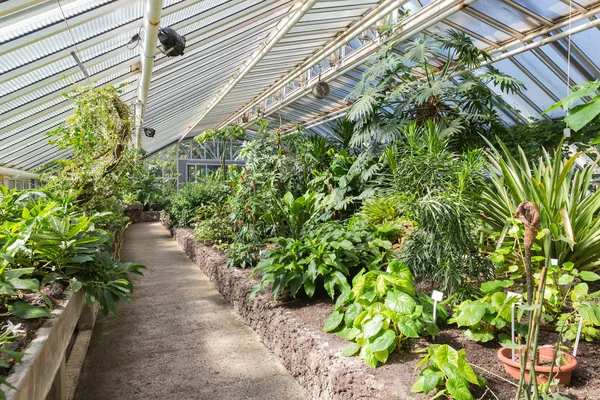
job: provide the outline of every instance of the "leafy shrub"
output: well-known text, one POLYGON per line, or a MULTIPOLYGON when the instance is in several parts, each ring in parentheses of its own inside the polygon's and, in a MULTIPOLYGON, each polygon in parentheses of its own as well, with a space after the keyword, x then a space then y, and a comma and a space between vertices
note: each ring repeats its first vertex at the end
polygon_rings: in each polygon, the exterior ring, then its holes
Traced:
POLYGON ((392 240, 396 240, 402 231, 402 226, 389 223, 378 227, 367 225, 362 219, 350 220, 347 226, 334 222, 325 223, 297 238, 277 238, 272 241, 277 247, 264 253, 253 274, 261 274, 261 281, 253 287, 251 298, 264 287, 273 284, 272 291, 275 298, 289 287, 293 297, 302 288, 309 297, 313 296, 317 287, 322 285, 332 299, 337 291, 344 291, 349 288, 347 277, 353 275, 353 270, 357 271, 362 268, 375 269, 391 259, 392 240))
POLYGON ((214 175, 204 176, 201 180, 187 184, 171 197, 169 209, 173 221, 176 226, 187 226, 191 225, 196 216, 200 206, 211 204, 224 204, 229 194, 229 190, 228 186, 214 175))
POLYGON ((490 184, 482 193, 481 210, 484 216, 483 221, 488 225, 491 232, 505 232, 512 227, 511 219, 515 214, 517 206, 524 200, 535 202, 539 206, 540 228, 548 233, 535 241, 543 251, 534 251, 534 256, 543 256, 546 260, 557 259, 560 265, 570 260, 579 271, 590 271, 600 267, 600 235, 594 234, 600 230, 600 191, 594 190, 591 183, 595 166, 590 163, 581 169, 575 163, 582 153, 578 153, 569 158, 562 155, 559 146, 553 155, 544 151, 544 156, 532 162, 521 150, 518 158, 513 157, 505 146, 500 142, 500 149, 493 148, 488 155, 490 163, 490 184))
MULTIPOLYGON (((70 150, 72 158, 55 161, 57 168, 53 168, 49 173, 43 175, 42 180, 45 184, 44 188, 47 192, 64 198, 73 197, 80 208, 89 214, 110 210, 118 200, 122 200, 128 191, 131 182, 129 178, 132 166, 136 164, 137 150, 131 145, 133 134, 131 113, 128 105, 119 98, 120 90, 113 87, 93 88, 88 86, 79 88, 71 95, 75 102, 74 114, 67 119, 58 129, 49 133, 51 143, 61 150, 70 150)), ((111 231, 121 228, 126 221, 121 214, 106 214, 95 222, 111 231), (109 221, 103 221, 107 216, 109 221)))
POLYGON ((465 331, 465 335, 469 338, 476 341, 485 342, 492 340, 498 331, 510 325, 511 321, 512 306, 519 301, 519 297, 508 297, 503 290, 515 283, 511 280, 493 280, 495 281, 485 282, 481 286, 482 297, 476 300, 467 300, 458 305, 455 309, 454 316, 447 322, 455 323, 460 327, 465 326, 469 328, 465 331))
POLYGON ((435 344, 427 349, 427 354, 417 366, 417 368, 427 365, 419 374, 416 382, 412 387, 411 392, 428 394, 432 391, 437 389, 437 392, 433 398, 438 398, 445 396, 451 399, 462 400, 472 400, 473 396, 469 389, 470 384, 482 386, 487 383, 485 378, 476 374, 466 359, 466 353, 464 349, 458 351, 446 344, 435 344))
POLYGON ((42 192, 26 192, 10 191, 0 186, 0 203, 2 211, 0 215, 0 280, 3 284, 0 293, 2 302, 9 312, 20 318, 36 318, 50 315, 45 307, 33 306, 18 300, 18 290, 29 290, 39 293, 40 278, 43 285, 57 280, 68 281, 75 292, 84 288, 88 305, 98 301, 102 312, 114 314, 116 310, 115 302, 121 299, 129 301, 128 295, 133 289, 128 274, 140 274, 141 265, 121 262, 112 258, 112 236, 104 231, 96 229, 95 225, 102 217, 101 213, 90 217, 81 214, 70 199, 62 200, 53 198, 42 192))
POLYGON ((260 245, 255 242, 244 242, 240 240, 234 242, 226 248, 225 253, 227 257, 226 263, 227 267, 248 268, 254 267, 260 258, 260 245))
MULTIPOLYGON (((391 261, 385 271, 374 270, 366 272, 364 270, 354 277, 352 287, 341 294, 336 301, 336 307, 325 323, 323 330, 327 332, 335 331, 336 335, 354 342, 344 349, 342 355, 349 356, 357 354, 371 367, 375 368, 378 363, 385 363, 393 350, 401 346, 406 339, 419 337, 422 333, 435 334, 440 332, 433 322, 433 302, 426 296, 415 293, 411 273, 407 266, 397 261, 391 261)), ((439 320, 444 320, 447 316, 442 307, 438 307, 439 320)))
POLYGON ((197 240, 203 243, 211 243, 217 245, 219 245, 230 242, 232 237, 231 232, 231 224, 229 210, 226 205, 208 204, 200 206, 197 211, 194 233, 197 240))

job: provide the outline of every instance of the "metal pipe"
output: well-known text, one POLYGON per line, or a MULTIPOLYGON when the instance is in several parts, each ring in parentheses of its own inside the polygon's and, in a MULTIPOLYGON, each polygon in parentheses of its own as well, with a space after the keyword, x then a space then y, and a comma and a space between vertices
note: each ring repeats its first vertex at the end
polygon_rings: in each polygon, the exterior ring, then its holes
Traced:
MULTIPOLYGON (((542 46, 556 41, 561 39, 600 25, 600 18, 587 23, 574 27, 569 30, 561 32, 557 34, 523 46, 522 47, 505 52, 495 57, 488 61, 483 62, 481 66, 489 65, 493 63, 516 55, 542 46)), ((502 47, 506 50, 506 45, 502 47)), ((499 49, 494 52, 500 51, 499 49)))
POLYGON ((279 42, 312 8, 313 6, 317 4, 318 0, 306 0, 303 4, 299 6, 293 14, 280 22, 280 26, 267 37, 267 43, 260 50, 250 57, 240 71, 235 76, 221 91, 215 98, 205 109, 202 113, 185 131, 180 137, 179 142, 199 123, 222 101, 231 91, 279 42))
POLYGON ((357 37, 367 28, 372 26, 387 15, 392 13, 404 4, 409 0, 388 0, 383 2, 364 16, 360 21, 334 40, 321 49, 314 55, 308 59, 299 67, 289 73, 249 104, 245 106, 226 121, 219 125, 219 129, 237 120, 242 115, 250 111, 253 107, 279 91, 294 80, 330 55, 330 54, 346 45, 348 42, 357 37))
POLYGON ((144 25, 144 35, 143 44, 140 50, 141 74, 139 81, 138 92, 138 100, 136 106, 136 112, 135 125, 136 129, 135 144, 136 149, 140 149, 141 145, 141 139, 142 125, 151 79, 157 40, 162 8, 163 6, 163 0, 148 0, 145 12, 144 25))

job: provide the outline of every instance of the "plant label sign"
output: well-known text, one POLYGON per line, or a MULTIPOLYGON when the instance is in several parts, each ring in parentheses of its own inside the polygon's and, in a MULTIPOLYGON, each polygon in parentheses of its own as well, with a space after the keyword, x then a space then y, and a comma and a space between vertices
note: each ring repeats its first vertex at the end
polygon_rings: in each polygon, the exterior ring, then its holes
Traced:
POLYGON ((433 290, 431 297, 435 302, 438 302, 442 301, 444 295, 443 292, 437 291, 438 290, 433 290))
MULTIPOLYGON (((436 326, 437 324, 437 319, 436 315, 437 311, 437 306, 438 302, 442 300, 444 295, 443 292, 437 291, 438 290, 433 290, 431 297, 434 301, 433 310, 433 322, 436 326)), ((433 339, 435 339, 435 335, 434 334, 433 339)))
POLYGON ((507 298, 509 299, 514 298, 518 298, 520 300, 522 298, 522 294, 516 293, 517 292, 508 291, 507 294, 507 298))

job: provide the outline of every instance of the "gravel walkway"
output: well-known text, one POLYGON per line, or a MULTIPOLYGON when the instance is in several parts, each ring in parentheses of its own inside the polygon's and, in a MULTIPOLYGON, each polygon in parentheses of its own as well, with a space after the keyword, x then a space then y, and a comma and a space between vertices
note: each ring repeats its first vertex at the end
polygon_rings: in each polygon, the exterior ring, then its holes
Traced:
POLYGON ((132 304, 120 303, 118 317, 102 317, 98 319, 75 397, 80 400, 223 399, 297 400, 310 398, 306 392, 271 353, 260 342, 257 335, 234 313, 229 304, 200 270, 186 255, 160 224, 155 222, 132 225, 126 232, 122 257, 124 261, 136 261, 149 267, 144 277, 134 278, 135 292, 132 304))

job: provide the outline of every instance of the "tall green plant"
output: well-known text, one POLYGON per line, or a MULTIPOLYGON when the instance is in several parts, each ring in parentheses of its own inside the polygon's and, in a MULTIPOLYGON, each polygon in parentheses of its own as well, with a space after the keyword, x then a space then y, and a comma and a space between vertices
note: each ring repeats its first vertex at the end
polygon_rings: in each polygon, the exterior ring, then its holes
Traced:
POLYGON ((551 153, 544 151, 544 155, 537 160, 529 160, 522 150, 518 158, 513 157, 504 144, 500 142, 500 149, 492 147, 488 155, 490 163, 490 185, 482 192, 481 210, 483 214, 483 221, 495 232, 505 231, 513 226, 507 222, 515 213, 519 204, 526 200, 539 204, 540 226, 543 231, 549 233, 536 240, 543 250, 543 255, 547 262, 552 259, 558 259, 559 264, 571 261, 579 271, 596 270, 600 265, 600 192, 596 190, 591 183, 594 171, 595 163, 579 168, 575 161, 584 153, 578 153, 570 157, 562 156, 559 146, 555 152, 551 153))
MULTIPOLYGON (((136 151, 131 145, 133 134, 131 113, 128 105, 119 98, 120 91, 112 86, 104 88, 81 87, 69 96, 75 100, 75 112, 56 130, 49 133, 50 143, 62 150, 71 150, 72 158, 56 161, 59 167, 42 176, 46 190, 63 197, 73 196, 82 208, 90 213, 102 211, 110 200, 121 199, 128 188, 129 182, 128 176, 135 163, 136 151)), ((123 225, 124 221, 122 215, 105 215, 113 220, 104 223, 111 230, 123 225)))
POLYGON ((422 123, 431 119, 443 124, 454 134, 462 132, 487 132, 502 124, 495 103, 504 108, 511 108, 490 88, 494 86, 504 93, 514 93, 523 89, 523 84, 490 66, 480 75, 470 71, 480 68, 483 61, 490 60, 490 56, 484 51, 477 48, 468 35, 456 30, 449 30, 437 38, 422 36, 402 45, 402 56, 397 50, 398 43, 383 44, 380 51, 369 60, 369 66, 349 97, 356 99, 348 114, 350 120, 356 123, 352 144, 360 145, 374 141, 384 143, 396 138, 401 127, 412 121, 422 123))

